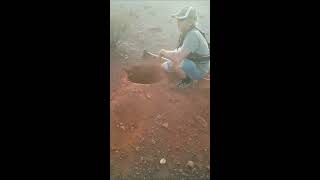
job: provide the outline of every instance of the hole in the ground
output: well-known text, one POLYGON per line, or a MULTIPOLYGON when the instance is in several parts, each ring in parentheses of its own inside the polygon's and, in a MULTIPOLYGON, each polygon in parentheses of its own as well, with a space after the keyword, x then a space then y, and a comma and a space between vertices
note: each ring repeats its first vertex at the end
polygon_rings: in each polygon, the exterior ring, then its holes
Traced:
POLYGON ((125 69, 129 81, 136 83, 145 84, 150 84, 158 82, 163 78, 163 73, 161 68, 160 65, 150 64, 144 64, 140 65, 135 65, 129 68, 125 69))

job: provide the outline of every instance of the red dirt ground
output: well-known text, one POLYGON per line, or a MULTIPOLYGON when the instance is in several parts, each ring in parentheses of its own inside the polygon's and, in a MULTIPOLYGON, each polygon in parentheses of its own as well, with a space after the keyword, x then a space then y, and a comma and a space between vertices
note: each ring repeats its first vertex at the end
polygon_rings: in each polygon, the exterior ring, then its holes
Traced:
MULTIPOLYGON (((168 75, 160 71, 160 63, 153 61, 143 67, 139 66, 130 66, 130 68, 121 63, 121 57, 113 53, 111 56, 110 69, 111 72, 110 77, 110 133, 110 155, 111 179, 210 179, 210 89, 201 89, 194 86, 184 90, 175 89, 175 83, 176 79, 174 75, 168 75), (146 83, 155 82, 151 84, 141 84, 130 82, 129 79, 138 82, 146 83), (188 161, 194 161, 194 167, 187 166, 188 161), (166 164, 159 164, 162 158, 166 159, 166 164)), ((149 59, 144 62, 151 62, 149 59)), ((137 65, 144 65, 142 62, 137 65)))

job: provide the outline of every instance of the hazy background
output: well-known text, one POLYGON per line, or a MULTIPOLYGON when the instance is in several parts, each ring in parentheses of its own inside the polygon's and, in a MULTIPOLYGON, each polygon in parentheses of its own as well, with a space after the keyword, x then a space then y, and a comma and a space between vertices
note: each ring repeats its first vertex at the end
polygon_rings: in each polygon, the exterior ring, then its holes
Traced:
POLYGON ((111 0, 110 5, 110 15, 113 16, 123 17, 128 22, 129 26, 128 30, 122 33, 121 42, 119 43, 119 47, 127 52, 129 56, 141 56, 142 51, 146 49, 153 52, 157 52, 161 49, 174 49, 176 46, 178 38, 178 34, 176 22, 177 21, 169 16, 186 6, 191 6, 195 7, 198 13, 198 17, 199 27, 208 34, 208 38, 210 38, 210 1, 206 0, 199 0, 195 1, 187 0, 156 1, 152 0, 111 0))

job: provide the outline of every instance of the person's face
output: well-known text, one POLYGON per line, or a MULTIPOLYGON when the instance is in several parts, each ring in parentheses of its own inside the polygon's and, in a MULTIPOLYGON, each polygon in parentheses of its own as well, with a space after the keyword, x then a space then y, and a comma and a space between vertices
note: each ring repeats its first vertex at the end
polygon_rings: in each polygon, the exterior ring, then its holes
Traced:
POLYGON ((186 20, 178 20, 177 18, 177 22, 178 30, 181 32, 183 32, 188 29, 189 25, 188 21, 186 20))
POLYGON ((183 32, 185 28, 185 24, 183 20, 178 20, 177 18, 177 22, 178 30, 181 32, 183 32))

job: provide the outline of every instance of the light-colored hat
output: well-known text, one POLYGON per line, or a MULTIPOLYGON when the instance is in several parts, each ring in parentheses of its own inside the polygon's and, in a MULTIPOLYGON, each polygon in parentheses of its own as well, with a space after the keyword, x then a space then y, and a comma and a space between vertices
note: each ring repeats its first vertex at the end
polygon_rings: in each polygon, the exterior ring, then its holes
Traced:
POLYGON ((187 7, 185 7, 182 9, 177 13, 172 15, 172 17, 180 20, 188 19, 192 19, 196 21, 197 19, 197 14, 195 9, 191 6, 187 7))

